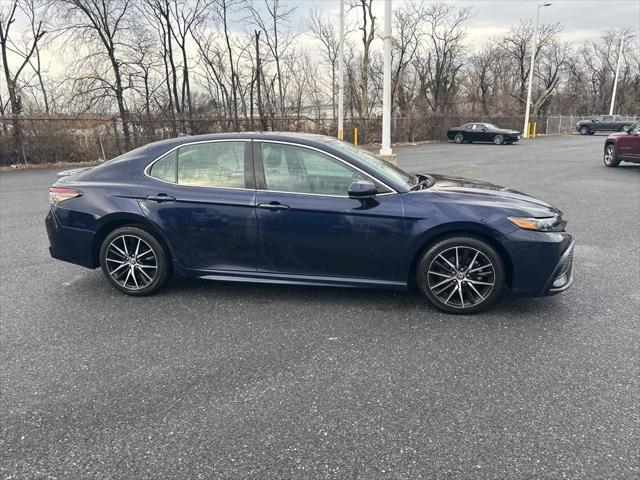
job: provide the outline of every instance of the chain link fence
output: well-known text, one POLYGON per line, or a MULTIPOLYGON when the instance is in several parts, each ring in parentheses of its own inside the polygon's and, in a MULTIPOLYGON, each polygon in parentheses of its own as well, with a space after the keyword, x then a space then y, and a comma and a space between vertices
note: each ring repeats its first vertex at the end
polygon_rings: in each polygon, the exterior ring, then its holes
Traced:
MULTIPOLYGON (((8 117, 0 117, 0 167, 15 164, 42 164, 94 162, 112 158, 130 149, 152 142, 175 137, 182 134, 198 134, 240 131, 281 131, 313 133, 333 136, 337 136, 337 123, 333 118, 300 116, 283 118, 266 117, 263 124, 258 118, 236 120, 216 117, 173 120, 167 118, 147 119, 129 119, 129 146, 125 140, 122 123, 117 117, 84 117, 80 118, 58 117, 8 117), (18 143, 14 134, 17 124, 20 135, 18 143)), ((464 114, 433 114, 428 116, 392 117, 392 143, 412 143, 424 141, 446 141, 449 128, 472 122, 484 122, 493 123, 503 128, 522 130, 524 116, 489 116, 464 114)), ((353 143, 357 136, 359 145, 381 143, 381 117, 374 116, 368 119, 356 118, 345 118, 344 140, 353 143)), ((575 133, 575 125, 578 121, 592 117, 569 115, 559 115, 533 119, 537 124, 537 133, 549 135, 575 133)))

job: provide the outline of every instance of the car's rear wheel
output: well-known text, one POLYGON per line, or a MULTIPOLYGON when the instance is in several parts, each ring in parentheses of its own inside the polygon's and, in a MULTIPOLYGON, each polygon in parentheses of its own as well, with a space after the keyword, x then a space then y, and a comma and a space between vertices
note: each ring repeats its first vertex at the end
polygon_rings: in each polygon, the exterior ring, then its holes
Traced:
POLYGON ((504 264, 500 255, 493 247, 483 240, 473 237, 456 235, 440 241, 430 247, 423 255, 418 264, 416 277, 419 289, 432 304, 442 311, 459 314, 471 314, 479 312, 490 306, 502 293, 505 282, 505 273, 504 264))
POLYGON ((496 145, 502 145, 504 142, 504 136, 499 134, 494 136, 493 140, 496 145))
POLYGON ((127 226, 116 229, 107 236, 102 244, 100 252, 100 261, 103 272, 109 281, 117 288, 128 295, 139 296, 148 295, 157 291, 164 285, 170 274, 167 255, 162 246, 153 235, 140 228, 132 226, 127 226))
POLYGON ((454 142, 458 144, 462 144, 465 141, 464 136, 463 134, 459 133, 457 133, 454 137, 454 142))
POLYGON ((610 167, 617 167, 620 162, 616 155, 615 148, 615 144, 608 144, 605 148, 603 159, 605 166, 610 167))
POLYGON ((582 135, 587 135, 591 133, 590 130, 590 128, 586 126, 581 126, 579 132, 582 135))

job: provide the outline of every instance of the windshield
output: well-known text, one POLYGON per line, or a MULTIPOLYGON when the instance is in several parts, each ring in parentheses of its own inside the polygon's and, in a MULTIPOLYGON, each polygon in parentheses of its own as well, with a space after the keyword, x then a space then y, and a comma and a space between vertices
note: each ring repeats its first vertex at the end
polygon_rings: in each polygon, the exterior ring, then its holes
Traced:
POLYGON ((639 132, 640 134, 640 121, 637 122, 629 127, 628 132, 630 132, 634 133, 639 132))
POLYGON ((490 123, 486 123, 483 125, 490 129, 498 129, 498 127, 494 124, 490 123))
POLYGON ((339 149, 344 151, 351 156, 365 163, 375 171, 384 176, 393 178, 395 180, 405 184, 408 188, 412 187, 418 183, 418 178, 405 172, 399 168, 386 161, 383 160, 371 152, 342 141, 336 140, 331 144, 339 149))

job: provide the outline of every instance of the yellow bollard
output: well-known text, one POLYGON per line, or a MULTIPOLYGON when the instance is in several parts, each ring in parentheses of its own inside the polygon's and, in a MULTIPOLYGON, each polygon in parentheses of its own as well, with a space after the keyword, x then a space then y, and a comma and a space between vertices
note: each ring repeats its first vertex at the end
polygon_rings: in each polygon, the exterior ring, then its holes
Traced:
POLYGON ((338 138, 339 140, 343 140, 343 130, 341 129, 339 130, 338 131, 338 138))
POLYGON ((525 138, 531 138, 532 129, 532 125, 531 122, 529 122, 527 128, 527 137, 525 138))
POLYGON ((358 145, 358 128, 354 128, 354 145, 358 145))
POLYGON ((537 122, 534 122, 533 127, 533 136, 534 140, 536 138, 537 130, 537 122))

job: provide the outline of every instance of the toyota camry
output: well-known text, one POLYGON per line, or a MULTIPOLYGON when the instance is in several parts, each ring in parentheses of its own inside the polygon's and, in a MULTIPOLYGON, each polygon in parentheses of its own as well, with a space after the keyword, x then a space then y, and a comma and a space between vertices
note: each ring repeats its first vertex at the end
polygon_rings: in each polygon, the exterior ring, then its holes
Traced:
POLYGON ((109 283, 127 295, 146 295, 158 291, 173 275, 217 280, 399 289, 415 284, 429 302, 445 312, 473 314, 491 305, 507 289, 520 296, 545 296, 562 292, 573 284, 573 242, 560 211, 543 201, 503 187, 476 180, 424 173, 410 174, 357 147, 329 137, 297 134, 249 133, 182 137, 149 144, 90 169, 67 172, 50 189, 51 207, 46 219, 52 257, 90 268, 101 268, 109 283))

